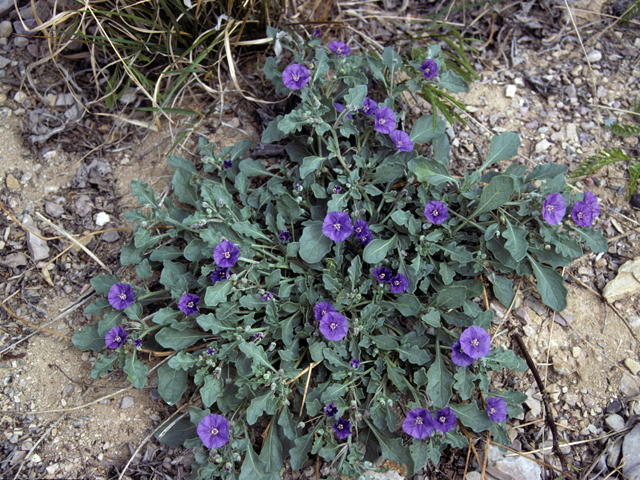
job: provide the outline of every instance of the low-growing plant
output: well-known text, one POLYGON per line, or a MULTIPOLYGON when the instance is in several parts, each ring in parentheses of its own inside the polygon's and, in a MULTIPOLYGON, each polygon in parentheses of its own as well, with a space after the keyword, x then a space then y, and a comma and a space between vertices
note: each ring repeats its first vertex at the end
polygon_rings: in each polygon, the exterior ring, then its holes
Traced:
POLYGON ((574 203, 570 220, 565 218, 571 196, 565 192, 565 165, 541 164, 532 169, 513 163, 501 172, 493 168, 516 155, 521 141, 515 133, 503 133, 492 140, 483 166, 458 178, 449 171, 450 149, 445 120, 432 113, 412 121, 405 108, 411 93, 429 91, 444 104, 453 93, 467 89, 466 81, 445 67, 439 46, 430 46, 423 58, 404 58, 388 47, 382 55, 352 55, 348 46, 335 40, 327 46, 289 34, 277 37, 294 57, 285 67, 268 58, 263 72, 279 93, 299 97, 295 108, 271 122, 261 138, 264 143, 286 141, 286 158, 271 166, 245 156, 252 146, 249 139, 221 149, 201 138, 199 163, 171 155, 174 194, 160 199, 152 189, 136 180, 130 185, 142 208, 125 213, 136 224, 132 240, 121 251, 121 264, 134 266, 137 280, 128 282, 116 275, 100 275, 91 281, 99 297, 84 311, 103 318, 73 336, 75 346, 101 352, 91 376, 97 379, 118 365, 137 388, 145 384, 148 370, 137 352, 172 352, 171 358, 158 369, 158 391, 167 404, 177 404, 192 386, 188 419, 169 420, 155 433, 164 442, 196 449, 192 478, 277 478, 287 457, 293 470, 301 468, 311 453, 329 462, 343 477, 358 478, 380 457, 396 463, 408 477, 431 461, 436 465, 444 447, 463 448, 469 444, 459 425, 478 433, 490 430, 495 442, 510 443, 504 425, 507 417, 520 415, 524 394, 508 388, 496 390, 489 385, 492 372, 527 369, 525 363, 510 350, 491 346, 492 311, 480 308, 486 282, 504 305, 513 303, 515 275, 534 275, 542 301, 558 312, 567 306, 562 276, 555 270, 583 253, 582 242, 595 251, 606 251, 606 241, 591 225, 600 212, 597 199, 590 192, 574 203))

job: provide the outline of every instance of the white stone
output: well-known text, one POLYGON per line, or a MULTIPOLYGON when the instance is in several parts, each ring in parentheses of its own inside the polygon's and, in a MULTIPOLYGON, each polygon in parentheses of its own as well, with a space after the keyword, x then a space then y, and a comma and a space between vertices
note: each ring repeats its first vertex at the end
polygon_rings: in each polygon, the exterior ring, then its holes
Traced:
POLYGON ((631 358, 626 358, 624 361, 625 366, 630 370, 633 375, 637 375, 640 370, 640 363, 635 360, 631 358))
POLYGON ((542 472, 541 468, 538 464, 524 456, 513 456, 505 457, 505 453, 492 444, 489 448, 489 454, 487 471, 492 475, 502 480, 540 480, 542 472))
POLYGON ((602 53, 598 50, 594 50, 587 55, 587 60, 592 63, 599 62, 602 58, 602 53))
POLYGON ((20 90, 14 95, 14 99, 16 103, 21 104, 22 104, 29 98, 27 94, 20 90))
POLYGON ((623 298, 627 298, 640 292, 640 257, 635 257, 633 261, 628 261, 619 268, 616 278, 608 283, 604 288, 603 295, 608 302, 610 303, 623 298))
MULTIPOLYGON (((31 232, 27 232, 27 242, 28 248, 33 260, 36 261, 43 260, 49 257, 49 248, 46 241, 38 237, 31 232)), ((26 214, 23 218, 22 223, 31 230, 41 236, 42 235, 35 225, 32 218, 26 214)))
POLYGON ((618 431, 623 429, 625 425, 624 419, 620 415, 616 414, 613 414, 606 417, 605 422, 608 427, 613 431, 618 431))
POLYGON ((627 480, 640 480, 640 424, 637 424, 626 436, 623 442, 622 452, 623 456, 622 460, 623 466, 623 471, 624 475, 627 480))
POLYGON ((547 149, 553 145, 552 143, 545 139, 542 140, 536 144, 535 148, 535 152, 538 153, 542 153, 547 150, 547 149))
POLYGON ((122 400, 121 404, 121 408, 123 409, 127 409, 132 407, 134 404, 134 399, 131 397, 124 397, 122 400))
POLYGON ((105 225, 110 222, 110 217, 107 213, 103 212, 99 212, 96 216, 95 221, 96 225, 100 227, 104 226, 105 225))
POLYGON ((363 474, 366 478, 380 480, 407 480, 396 471, 392 469, 386 472, 377 472, 370 470, 367 471, 363 474))
POLYGON ((507 85, 505 93, 506 97, 510 98, 514 98, 516 93, 517 88, 516 85, 515 85, 509 84, 511 85, 507 85))

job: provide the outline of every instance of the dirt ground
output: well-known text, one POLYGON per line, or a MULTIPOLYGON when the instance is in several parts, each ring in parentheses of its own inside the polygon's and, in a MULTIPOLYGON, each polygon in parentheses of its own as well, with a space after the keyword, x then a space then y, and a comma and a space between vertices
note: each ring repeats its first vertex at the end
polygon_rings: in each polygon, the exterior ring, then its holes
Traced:
MULTIPOLYGON (((188 471, 189 456, 182 450, 162 447, 149 438, 156 427, 174 411, 164 404, 153 387, 133 390, 120 372, 96 381, 89 377, 96 354, 79 352, 67 338, 89 321, 78 307, 62 315, 70 306, 87 299, 90 278, 106 271, 82 250, 71 249, 54 260, 69 244, 61 239, 48 240, 49 255, 37 261, 27 247, 27 234, 8 214, 22 222, 27 213, 47 238, 58 234, 38 218, 39 213, 76 236, 129 226, 122 213, 136 204, 129 194, 129 181, 139 179, 161 192, 168 186, 172 174, 163 158, 173 139, 166 124, 157 133, 136 132, 112 150, 71 149, 73 141, 47 142, 34 148, 25 139, 25 120, 35 103, 17 101, 18 87, 6 82, 0 85, 0 118, 0 199, 5 210, 0 218, 0 290, 3 303, 20 318, 54 332, 35 331, 2 309, 0 313, 0 377, 0 423, 2 432, 0 468, 10 478, 115 478, 140 447, 127 474, 167 472, 179 479, 188 471), (96 225, 100 212, 110 215, 107 224, 96 225)), ((615 27, 600 37, 601 23, 579 29, 585 50, 570 28, 555 32, 557 39, 526 31, 512 32, 501 48, 483 48, 473 65, 481 77, 460 100, 470 107, 466 126, 454 125, 453 169, 461 173, 482 163, 492 134, 513 130, 521 135, 522 147, 517 161, 530 166, 551 160, 568 165, 572 172, 582 160, 606 147, 620 146, 638 156, 637 136, 619 138, 604 126, 605 120, 635 123, 626 113, 640 93, 640 45, 637 26, 615 27)), ((639 362, 637 338, 640 333, 639 293, 607 305, 600 293, 622 265, 640 254, 640 211, 628 205, 624 190, 629 175, 625 163, 616 163, 577 183, 576 188, 595 192, 604 208, 597 223, 610 241, 606 254, 586 254, 565 270, 570 303, 560 318, 537 301, 531 278, 521 284, 513 310, 503 322, 505 308, 493 302, 497 323, 492 332, 497 344, 507 343, 506 326, 518 323, 524 330, 525 342, 547 386, 561 437, 568 442, 586 442, 570 451, 567 459, 578 468, 587 468, 607 445, 607 439, 593 440, 614 432, 604 419, 613 412, 626 420, 639 413, 640 378, 630 371, 629 360, 639 362)), ((509 381, 530 395, 522 418, 511 421, 511 436, 515 450, 532 450, 548 444, 550 437, 544 424, 539 392, 529 373, 515 378, 494 378, 497 387, 509 381)), ((230 104, 221 117, 209 120, 200 133, 227 146, 248 132, 255 139, 260 127, 230 104)), ((110 270, 124 272, 118 262, 120 247, 127 241, 128 231, 89 236, 86 245, 110 270)), ((545 455, 543 460, 558 465, 556 460, 545 455)), ((425 472, 415 479, 429 478, 425 472)))

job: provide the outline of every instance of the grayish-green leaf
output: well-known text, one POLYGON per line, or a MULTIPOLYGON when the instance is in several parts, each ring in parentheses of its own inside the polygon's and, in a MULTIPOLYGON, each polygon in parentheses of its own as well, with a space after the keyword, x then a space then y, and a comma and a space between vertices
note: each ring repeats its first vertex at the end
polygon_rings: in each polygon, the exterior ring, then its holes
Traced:
POLYGON ((98 335, 98 324, 87 326, 73 335, 72 342, 77 348, 83 351, 91 350, 95 352, 100 352, 101 349, 105 347, 105 337, 98 335))
POLYGON ((553 269, 542 265, 537 262, 529 255, 527 255, 531 264, 537 283, 537 288, 541 296, 543 303, 557 312, 563 311, 567 305, 567 295, 568 291, 564 284, 564 281, 561 275, 553 269))
POLYGON ((239 170, 249 177, 255 176, 266 175, 272 176, 271 172, 268 172, 261 162, 250 158, 246 158, 239 163, 239 170))
POLYGON ((466 427, 471 429, 477 433, 481 433, 489 429, 493 422, 490 420, 486 411, 481 411, 475 403, 470 403, 466 404, 453 404, 449 406, 454 411, 459 422, 460 422, 466 427))
POLYGON ((499 275, 495 275, 493 279, 493 292, 496 297, 504 306, 509 307, 516 293, 513 290, 513 283, 507 278, 499 275))
POLYGON ((136 352, 134 351, 131 356, 126 359, 123 369, 124 372, 127 373, 127 379, 132 383, 135 388, 139 389, 143 388, 146 382, 148 367, 137 360, 136 356, 136 352))
POLYGON ((324 161, 327 158, 323 157, 313 156, 303 157, 303 162, 299 169, 300 178, 304 179, 310 174, 321 169, 324 161))
POLYGON ((246 454, 243 462, 238 480, 254 480, 264 478, 264 473, 267 471, 264 462, 259 459, 254 450, 252 445, 249 444, 246 450, 246 454))
POLYGON ((306 435, 295 439, 295 446, 290 451, 290 463, 292 470, 299 470, 308 458, 308 454, 310 453, 314 438, 313 432, 311 432, 306 435))
POLYGON ((447 70, 442 74, 440 76, 440 81, 438 85, 438 89, 444 89, 448 90, 453 93, 461 93, 469 90, 469 85, 464 78, 456 74, 451 70, 447 70))
POLYGON ((208 337, 209 335, 193 329, 189 328, 179 331, 171 327, 165 327, 158 332, 155 337, 156 340, 162 347, 177 351, 188 347, 194 344, 200 339, 208 337))
POLYGON ((430 399, 435 409, 442 409, 448 405, 452 395, 451 388, 454 382, 453 374, 447 369, 441 355, 439 348, 436 348, 436 357, 427 374, 428 382, 426 392, 430 399))
POLYGON ((446 167, 442 163, 420 156, 409 161, 407 165, 410 171, 415 174, 418 181, 423 182, 427 182, 435 186, 448 182, 458 183, 456 179, 452 177, 446 167))
POLYGON ((522 261, 525 257, 527 252, 528 244, 526 240, 527 230, 521 227, 515 226, 507 219, 506 224, 506 228, 502 235, 506 239, 505 248, 509 251, 516 262, 522 261))
POLYGON ((494 137, 493 137, 490 143, 488 155, 486 160, 479 171, 481 172, 491 165, 497 162, 510 159, 517 155, 521 142, 520 138, 516 133, 510 132, 506 132, 494 137))
POLYGON ((483 189, 478 207, 471 216, 474 217, 482 213, 494 210, 508 202, 515 189, 514 179, 510 176, 504 175, 498 175, 493 177, 487 186, 483 189))
POLYGON ((439 117, 435 130, 434 127, 434 115, 426 115, 419 118, 414 124, 410 134, 411 141, 414 143, 428 143, 445 132, 445 121, 439 117))
POLYGON ((420 312, 421 308, 421 304, 417 297, 411 294, 401 294, 393 303, 394 305, 401 314, 405 316, 409 316, 416 315, 420 312))
POLYGON ((118 355, 101 355, 96 361, 94 367, 91 372, 90 377, 96 379, 101 376, 106 374, 112 370, 114 366, 115 361, 118 359, 118 355))
POLYGON ((210 307, 216 307, 221 303, 226 302, 227 298, 233 287, 232 282, 230 281, 221 281, 223 282, 218 282, 214 285, 207 288, 205 292, 204 302, 205 306, 210 307))
POLYGON ((266 410, 268 409, 274 394, 270 391, 262 395, 257 396, 252 399, 250 404, 246 411, 246 417, 248 425, 253 425, 262 414, 266 410))
POLYGON ((239 346, 240 350, 248 357, 252 358, 256 362, 257 362, 263 366, 268 368, 275 372, 276 370, 270 363, 262 346, 252 343, 242 342, 239 346))
POLYGON ((276 480, 281 480, 280 471, 283 467, 283 448, 278 436, 274 418, 272 420, 271 427, 262 447, 259 458, 266 467, 264 474, 259 478, 267 480, 269 479, 276 480))
POLYGON ((300 239, 300 247, 299 254, 301 259, 309 263, 316 263, 321 261, 329 252, 334 242, 322 233, 322 223, 318 222, 304 228, 302 236, 300 239))
POLYGON ((215 403, 218 397, 222 394, 223 390, 223 380, 219 378, 217 380, 214 375, 208 375, 205 377, 204 384, 200 390, 201 397, 203 402, 206 407, 209 407, 215 403))
POLYGON ((187 372, 182 369, 174 369, 168 364, 163 364, 158 370, 158 385, 157 389, 162 398, 170 405, 175 405, 182 397, 187 388, 187 372))
POLYGON ((586 243, 584 244, 594 252, 606 252, 608 248, 607 240, 602 234, 600 230, 597 230, 592 227, 586 228, 579 228, 569 225, 571 229, 578 233, 582 241, 586 243))
POLYGON ((370 264, 375 264, 379 263, 386 258, 388 250, 394 247, 397 235, 395 235, 388 240, 377 239, 372 240, 364 249, 363 256, 364 261, 370 264))

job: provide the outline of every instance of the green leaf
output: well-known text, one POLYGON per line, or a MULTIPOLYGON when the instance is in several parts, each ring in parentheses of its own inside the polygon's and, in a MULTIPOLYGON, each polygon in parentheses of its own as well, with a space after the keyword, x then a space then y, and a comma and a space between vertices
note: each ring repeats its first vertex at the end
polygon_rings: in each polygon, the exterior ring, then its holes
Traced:
POLYGON ((157 311, 156 314, 152 317, 153 322, 159 325, 168 325, 175 322, 178 316, 179 316, 183 313, 173 309, 166 307, 157 311))
POLYGON ((118 355, 101 355, 96 361, 94 367, 91 372, 91 378, 97 379, 101 376, 106 374, 112 370, 114 365, 114 362, 118 359, 118 355))
POLYGON ((488 155, 486 160, 479 171, 481 172, 491 165, 500 161, 508 160, 517 155, 521 142, 520 138, 516 133, 510 132, 506 132, 494 137, 493 137, 490 143, 488 155))
POLYGON ((121 311, 111 310, 103 315, 103 319, 98 322, 97 327, 98 327, 97 331, 98 335, 104 338, 109 331, 115 326, 120 324, 120 322, 123 317, 123 312, 121 311))
POLYGON ((259 478, 266 480, 270 478, 274 480, 280 480, 280 471, 283 466, 283 448, 277 433, 277 429, 275 423, 275 418, 272 418, 271 427, 260 452, 259 458, 267 468, 259 478))
MULTIPOLYGON (((308 454, 310 453, 314 438, 313 432, 311 432, 306 435, 295 439, 295 445, 289 452, 291 457, 290 460, 291 469, 295 471, 300 469, 304 463, 308 458, 308 454)), ((260 478, 259 476, 254 478, 260 478)))
POLYGON ((176 355, 172 357, 167 364, 174 369, 182 369, 186 371, 195 365, 197 359, 191 354, 184 351, 179 351, 176 355))
POLYGON ((299 254, 301 259, 308 263, 316 263, 321 261, 331 249, 334 242, 322 233, 322 223, 318 222, 304 228, 302 236, 300 239, 300 247, 299 254))
POLYGON ((458 420, 466 427, 471 429, 477 433, 481 433, 489 429, 493 422, 490 420, 486 411, 481 411, 475 403, 469 403, 467 404, 453 404, 449 406, 455 413, 458 420))
POLYGON ((388 240, 376 239, 372 240, 364 249, 363 256, 364 261, 370 264, 375 264, 379 263, 386 258, 388 250, 394 247, 397 235, 395 235, 388 240))
POLYGON ((263 411, 268 410, 273 397, 273 392, 269 391, 261 396, 257 396, 252 399, 250 404, 246 411, 246 417, 248 425, 253 425, 258 419, 262 415, 263 411))
POLYGON ((152 261, 164 262, 166 260, 173 260, 182 256, 183 255, 182 250, 175 246, 164 246, 157 249, 151 252, 149 259, 152 261))
POLYGON ((169 349, 177 351, 188 347, 196 343, 197 341, 211 335, 189 328, 179 331, 171 327, 164 327, 155 336, 156 341, 163 347, 169 349))
POLYGON ((495 275, 495 278, 493 278, 493 292, 496 297, 504 306, 509 307, 512 301, 515 296, 513 289, 513 284, 510 280, 503 276, 495 275))
POLYGON ((594 252, 607 252, 608 246, 607 239, 603 236, 601 231, 597 230, 592 227, 586 228, 578 228, 572 225, 569 225, 570 228, 579 234, 580 238, 585 244, 589 248, 594 252))
POLYGON ((349 277, 351 284, 352 289, 356 289, 360 283, 360 278, 362 274, 362 262, 359 256, 355 256, 352 260, 348 268, 349 277))
POLYGON ((310 174, 321 169, 324 161, 327 158, 323 157, 313 156, 309 156, 303 158, 302 164, 299 169, 299 174, 301 179, 304 179, 310 174))
POLYGON ((516 355, 512 350, 508 350, 501 346, 491 350, 487 356, 483 357, 483 359, 488 367, 493 370, 498 370, 505 368, 516 371, 523 372, 527 371, 528 367, 524 360, 516 355))
POLYGON ((396 299, 393 303, 399 312, 404 316, 409 316, 416 315, 420 312, 421 308, 421 304, 417 297, 411 294, 404 294, 396 298, 396 299))
POLYGON ((140 264, 135 267, 136 276, 141 280, 145 281, 150 278, 153 274, 153 270, 152 270, 148 259, 144 259, 140 264))
POLYGON ((444 308, 458 308, 462 306, 465 300, 471 298, 482 295, 483 289, 482 283, 474 280, 464 280, 458 281, 455 284, 442 289, 437 295, 436 300, 437 305, 444 308))
POLYGON ((266 175, 272 176, 271 172, 268 172, 261 162, 254 160, 250 158, 246 158, 239 163, 239 170, 249 177, 255 176, 266 175))
POLYGON ((200 390, 201 397, 203 402, 206 407, 209 407, 215 403, 218 397, 222 394, 223 390, 223 379, 217 379, 212 375, 208 375, 205 377, 204 384, 200 390))
POLYGON ((180 168, 175 170, 172 181, 176 194, 180 202, 188 204, 197 208, 199 200, 198 191, 196 186, 191 183, 194 176, 194 174, 180 168))
POLYGON ((123 369, 124 372, 127 373, 127 379, 132 383, 135 388, 139 389, 143 388, 146 382, 148 369, 147 366, 138 361, 136 357, 136 351, 134 351, 131 356, 126 359, 123 369))
POLYGON ((239 344, 239 348, 247 357, 251 358, 256 362, 270 369, 275 372, 277 371, 271 364, 268 359, 266 354, 262 346, 251 343, 243 342, 239 344))
POLYGON ((446 125, 444 120, 440 118, 438 119, 436 127, 434 128, 434 115, 426 115, 419 118, 414 124, 410 134, 411 141, 414 143, 429 143, 435 138, 443 134, 444 134, 446 125))
POLYGON ((564 284, 562 276, 553 269, 542 265, 533 260, 531 256, 527 255, 531 264, 537 283, 537 288, 541 296, 543 303, 557 312, 563 311, 567 305, 567 289, 564 284))
POLYGON ((469 90, 469 85, 464 78, 456 74, 450 70, 446 70, 440 77, 441 80, 438 85, 438 89, 446 89, 453 93, 461 93, 469 90))
POLYGON ((440 451, 438 446, 432 441, 419 440, 415 439, 410 447, 410 453, 414 463, 414 468, 417 470, 424 468, 428 465, 429 459, 434 465, 438 465, 440 460, 440 451))
POLYGON ((255 480, 263 477, 266 470, 266 465, 259 459, 254 450, 252 445, 249 444, 246 450, 246 454, 243 462, 238 480, 255 480))
POLYGON ((526 184, 537 180, 552 179, 560 175, 566 174, 568 170, 567 166, 554 163, 548 163, 546 164, 540 164, 535 167, 527 176, 525 180, 526 184))
POLYGON ((210 307, 215 307, 222 303, 227 301, 227 297, 232 290, 233 286, 231 281, 221 281, 223 282, 218 282, 214 285, 207 288, 205 292, 204 301, 205 306, 210 307))
POLYGON ((411 477, 414 473, 414 463, 408 448, 404 446, 402 438, 394 435, 391 435, 384 431, 377 428, 371 423, 365 419, 366 422, 377 439, 381 448, 381 455, 383 460, 391 460, 402 466, 403 464, 407 469, 407 477, 411 477))
POLYGON ((76 347, 82 351, 91 350, 95 352, 100 352, 105 346, 105 337, 98 335, 98 324, 87 326, 73 335, 72 342, 76 347))
POLYGON ((357 85, 349 89, 347 94, 344 98, 345 106, 353 105, 358 108, 361 108, 367 93, 367 85, 357 85))
POLYGON ((471 216, 474 217, 482 213, 494 210, 508 202, 515 190, 515 185, 514 180, 511 176, 503 175, 498 175, 493 177, 487 186, 483 189, 478 207, 471 216))
POLYGON ((159 208, 156 202, 155 196, 155 192, 153 188, 148 188, 148 184, 144 183, 138 180, 133 180, 130 184, 133 196, 137 196, 139 205, 150 205, 154 210, 159 208))
POLYGON ((108 274, 101 274, 91 279, 90 283, 97 293, 103 295, 108 295, 109 291, 112 286, 120 281, 118 275, 108 274))
POLYGON ((506 240, 505 247, 509 251, 516 262, 521 262, 525 257, 527 252, 528 244, 526 240, 526 237, 528 233, 526 229, 515 226, 508 220, 506 222, 506 228, 504 232, 501 233, 506 240))
POLYGON ((232 229, 236 232, 246 236, 252 238, 260 240, 261 239, 265 240, 270 241, 269 237, 265 235, 260 227, 256 224, 249 221, 245 221, 241 222, 236 222, 231 225, 232 229))
POLYGON ((304 213, 302 209, 297 202, 289 193, 285 193, 281 194, 276 202, 276 207, 278 212, 283 216, 284 216, 286 221, 290 223, 301 217, 304 213))
POLYGON ((421 348, 417 345, 409 347, 407 345, 403 345, 395 349, 400 355, 400 359, 403 361, 412 363, 416 365, 425 365, 432 359, 432 355, 425 349, 421 348))
POLYGON ((163 364, 158 370, 158 385, 157 389, 162 398, 170 405, 175 405, 182 397, 187 388, 187 372, 182 369, 175 369, 167 364, 163 364))
POLYGON ((106 298, 97 298, 87 306, 84 310, 85 316, 97 315, 101 315, 105 308, 111 306, 106 298))
POLYGON ((454 389, 458 392, 462 400, 465 401, 470 400, 472 391, 475 387, 474 382, 480 378, 479 374, 474 374, 470 368, 459 367, 454 375, 454 378, 456 381, 454 385, 454 389))
POLYGON ((448 405, 452 395, 451 388, 454 382, 453 374, 447 369, 441 355, 439 345, 436 349, 436 357, 434 362, 429 369, 427 375, 428 382, 426 392, 430 399, 432 404, 435 409, 442 409, 448 405))
POLYGON ((173 423, 175 419, 171 417, 158 427, 158 429, 154 432, 154 436, 160 441, 160 443, 168 445, 173 448, 176 448, 182 445, 186 440, 197 437, 197 426, 192 423, 189 419, 184 418, 179 420, 174 425, 173 423), (168 427, 173 424, 170 429, 168 427))
POLYGON ((409 170, 416 175, 417 180, 421 182, 426 182, 436 186, 449 182, 458 183, 456 179, 452 177, 446 167, 442 163, 420 156, 409 161, 407 165, 409 170))

